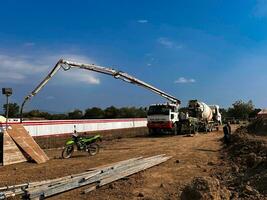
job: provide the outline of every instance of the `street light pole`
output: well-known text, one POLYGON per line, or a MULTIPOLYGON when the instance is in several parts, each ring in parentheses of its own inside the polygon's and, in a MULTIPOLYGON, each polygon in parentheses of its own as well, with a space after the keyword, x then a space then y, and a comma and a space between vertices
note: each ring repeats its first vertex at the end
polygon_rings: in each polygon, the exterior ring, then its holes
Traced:
POLYGON ((9 108, 9 97, 10 96, 6 95, 6 131, 8 127, 8 122, 9 108))
POLYGON ((9 108, 9 96, 13 95, 12 94, 12 88, 2 88, 2 94, 6 96, 6 114, 5 112, 6 118, 6 131, 8 127, 8 122, 9 108))

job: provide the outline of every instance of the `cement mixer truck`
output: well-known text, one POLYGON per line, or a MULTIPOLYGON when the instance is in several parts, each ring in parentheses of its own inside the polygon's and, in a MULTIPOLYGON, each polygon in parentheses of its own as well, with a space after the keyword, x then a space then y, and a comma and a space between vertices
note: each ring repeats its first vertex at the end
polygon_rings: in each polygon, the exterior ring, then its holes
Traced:
POLYGON ((219 106, 217 105, 208 105, 203 102, 201 102, 197 100, 190 100, 188 103, 188 107, 186 108, 186 112, 180 113, 179 120, 180 129, 182 133, 185 132, 189 133, 187 132, 193 133, 199 131, 210 132, 214 130, 212 129, 216 129, 218 130, 221 123, 221 115, 219 111, 219 106))

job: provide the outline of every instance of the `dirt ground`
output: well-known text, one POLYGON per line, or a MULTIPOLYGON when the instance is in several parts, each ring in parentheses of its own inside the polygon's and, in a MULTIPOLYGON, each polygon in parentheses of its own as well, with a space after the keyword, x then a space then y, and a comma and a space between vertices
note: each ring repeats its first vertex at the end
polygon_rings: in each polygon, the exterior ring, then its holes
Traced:
POLYGON ((75 152, 72 158, 64 160, 60 159, 61 149, 51 149, 45 151, 51 159, 46 163, 38 165, 33 163, 23 163, 7 166, 0 167, 0 186, 50 179, 83 172, 87 169, 139 156, 150 156, 160 154, 165 154, 169 156, 174 156, 171 159, 164 163, 144 171, 102 187, 88 194, 80 194, 86 187, 77 189, 54 196, 50 199, 127 199, 179 199, 182 189, 196 176, 206 176, 211 174, 214 165, 220 166, 220 150, 222 147, 219 139, 223 137, 223 133, 221 131, 205 134, 198 134, 193 137, 178 136, 149 137, 145 136, 141 137, 116 139, 102 142, 100 151, 98 155, 89 157, 85 152, 75 152))

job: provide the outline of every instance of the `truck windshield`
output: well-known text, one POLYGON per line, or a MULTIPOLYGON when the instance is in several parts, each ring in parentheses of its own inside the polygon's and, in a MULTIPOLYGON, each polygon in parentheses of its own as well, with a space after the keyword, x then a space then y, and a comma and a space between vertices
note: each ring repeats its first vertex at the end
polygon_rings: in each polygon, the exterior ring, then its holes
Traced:
POLYGON ((167 106, 150 106, 148 111, 148 115, 157 115, 155 114, 169 115, 169 110, 171 109, 167 106))

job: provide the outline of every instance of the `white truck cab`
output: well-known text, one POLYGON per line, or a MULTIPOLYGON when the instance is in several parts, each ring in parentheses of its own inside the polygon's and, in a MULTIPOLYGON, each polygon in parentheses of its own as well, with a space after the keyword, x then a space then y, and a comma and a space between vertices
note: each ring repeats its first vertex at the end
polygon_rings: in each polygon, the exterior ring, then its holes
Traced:
POLYGON ((147 124, 150 134, 152 134, 156 132, 160 132, 165 131, 169 132, 171 131, 177 134, 177 127, 179 119, 178 114, 179 114, 178 109, 180 104, 176 104, 166 103, 164 104, 154 104, 150 105, 148 110, 147 117, 148 122, 147 124))

